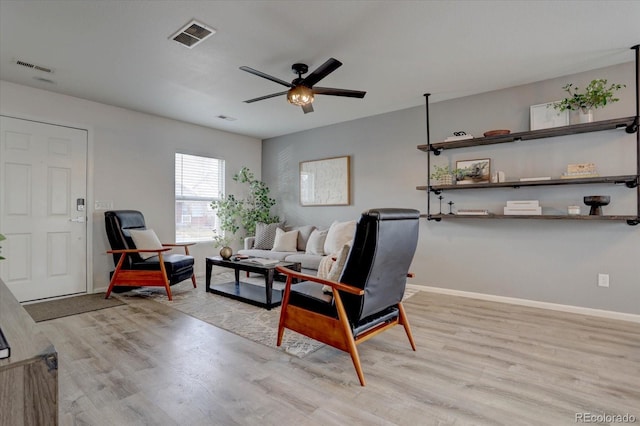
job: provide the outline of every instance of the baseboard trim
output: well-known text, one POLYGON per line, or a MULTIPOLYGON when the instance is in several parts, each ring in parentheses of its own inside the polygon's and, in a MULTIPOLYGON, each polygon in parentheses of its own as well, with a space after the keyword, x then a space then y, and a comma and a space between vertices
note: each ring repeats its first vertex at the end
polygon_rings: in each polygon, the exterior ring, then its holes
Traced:
POLYGON ((618 320, 640 323, 640 315, 575 306, 571 305, 567 305, 516 298, 479 293, 413 284, 406 284, 413 289, 418 290, 450 295, 477 299, 511 304, 552 310, 618 320))

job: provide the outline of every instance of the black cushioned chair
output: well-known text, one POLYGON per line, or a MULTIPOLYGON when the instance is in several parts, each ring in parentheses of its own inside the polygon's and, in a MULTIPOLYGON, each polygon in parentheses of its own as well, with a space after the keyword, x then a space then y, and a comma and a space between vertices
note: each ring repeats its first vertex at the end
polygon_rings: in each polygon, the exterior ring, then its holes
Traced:
POLYGON ((112 249, 107 252, 113 255, 115 267, 105 299, 109 297, 113 288, 124 287, 157 286, 165 287, 168 299, 172 300, 170 286, 190 278, 195 289, 196 281, 194 273, 194 258, 189 255, 188 246, 194 244, 162 244, 163 248, 151 249, 137 249, 129 231, 146 229, 144 217, 141 212, 133 210, 105 211, 105 224, 107 236, 112 249), (185 254, 164 254, 174 247, 184 247, 185 254), (156 252, 154 256, 144 259, 139 254, 140 253, 156 252))
POLYGON ((385 208, 365 211, 358 222, 353 243, 339 281, 335 282, 277 266, 278 271, 287 276, 278 331, 277 346, 281 345, 285 327, 349 353, 352 359, 361 385, 366 385, 356 345, 395 325, 403 326, 413 350, 416 350, 409 324, 402 302, 409 268, 415 252, 418 237, 419 215, 418 210, 385 208), (322 290, 323 284, 332 287, 332 294, 325 294, 322 290), (292 286, 294 277, 304 281, 292 286))

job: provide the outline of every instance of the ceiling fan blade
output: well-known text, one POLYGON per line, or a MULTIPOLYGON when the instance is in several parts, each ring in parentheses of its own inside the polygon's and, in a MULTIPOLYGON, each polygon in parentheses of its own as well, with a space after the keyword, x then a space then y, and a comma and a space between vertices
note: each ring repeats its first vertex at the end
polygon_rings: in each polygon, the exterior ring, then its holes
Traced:
POLYGON ((366 91, 359 91, 353 90, 332 88, 320 87, 315 87, 311 90, 313 90, 314 94, 318 94, 336 96, 349 97, 358 98, 362 98, 366 95, 366 91))
POLYGON ((309 113, 314 111, 313 107, 311 103, 302 106, 302 109, 305 114, 309 113))
POLYGON ((303 80, 302 84, 308 87, 311 87, 341 66, 342 64, 341 62, 331 57, 330 59, 316 69, 303 80))
POLYGON ((283 92, 273 93, 275 94, 266 95, 261 97, 250 99, 243 102, 247 103, 251 103, 267 99, 286 94, 288 93, 288 91, 284 91, 283 92))
POLYGON ((246 66, 241 66, 240 69, 255 75, 272 81, 290 88, 295 87, 290 83, 285 81, 269 75, 260 71, 254 69, 246 66))

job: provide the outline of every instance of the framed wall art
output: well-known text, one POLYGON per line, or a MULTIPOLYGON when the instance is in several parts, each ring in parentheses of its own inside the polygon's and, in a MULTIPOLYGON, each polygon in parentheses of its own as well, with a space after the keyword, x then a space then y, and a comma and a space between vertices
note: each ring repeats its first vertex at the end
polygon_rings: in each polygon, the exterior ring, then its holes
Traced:
POLYGON ((456 163, 457 175, 456 173, 457 183, 455 184, 465 184, 490 183, 490 159, 477 159, 475 160, 469 160, 457 161, 456 163))
POLYGON ((567 110, 561 112, 552 107, 555 102, 546 103, 530 106, 530 130, 537 130, 556 127, 565 126, 569 125, 569 111, 567 110))
POLYGON ((350 204, 350 157, 347 156, 322 159, 300 162, 299 180, 300 184, 300 202, 302 206, 337 206, 350 204))

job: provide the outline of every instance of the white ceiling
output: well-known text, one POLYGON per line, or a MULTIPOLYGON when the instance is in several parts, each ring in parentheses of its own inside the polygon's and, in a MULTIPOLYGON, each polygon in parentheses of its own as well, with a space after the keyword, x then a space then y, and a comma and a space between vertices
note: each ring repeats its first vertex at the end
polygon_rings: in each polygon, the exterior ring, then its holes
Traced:
POLYGON ((631 46, 640 43, 640 1, 322 1, 318 0, 296 1, 22 0, 0 0, 0 79, 263 139, 424 104, 423 92, 432 92, 432 102, 533 82, 633 60, 631 46), (283 86, 237 69, 243 64, 290 82, 295 77, 290 68, 294 62, 307 63, 311 71, 332 56, 345 64, 317 85, 367 91, 364 100, 317 95, 313 113, 307 114, 286 102, 285 95, 247 105, 244 100, 286 90, 283 86), (190 50, 169 39, 172 34, 194 18, 218 30, 216 34, 190 50), (16 65, 18 59, 54 69, 51 75, 16 65), (234 117, 236 121, 221 120, 219 114, 234 117))

